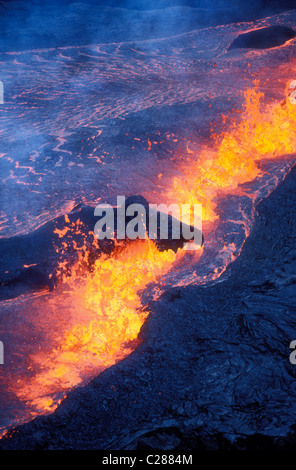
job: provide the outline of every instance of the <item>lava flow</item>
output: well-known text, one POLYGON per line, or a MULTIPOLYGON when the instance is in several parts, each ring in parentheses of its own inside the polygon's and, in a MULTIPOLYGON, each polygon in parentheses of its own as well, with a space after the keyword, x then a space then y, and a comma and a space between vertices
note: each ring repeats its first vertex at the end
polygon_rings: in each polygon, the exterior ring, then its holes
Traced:
POLYGON ((72 269, 71 275, 64 278, 54 293, 37 299, 33 303, 34 310, 42 312, 42 321, 49 322, 47 346, 31 356, 33 370, 34 374, 33 378, 20 378, 13 387, 16 395, 38 413, 52 410, 56 403, 53 399, 82 381, 100 372, 120 360, 133 350, 138 333, 148 313, 142 310, 139 293, 149 282, 153 282, 170 268, 176 257, 175 253, 171 251, 160 253, 152 242, 139 240, 111 257, 103 255, 95 263, 90 274, 86 269, 82 275, 81 269, 83 255, 72 269))
MULTIPOLYGON (((164 276, 176 269, 182 270, 185 277, 189 263, 195 265, 204 258, 203 248, 192 254, 180 249, 176 254, 171 250, 159 252, 153 242, 148 240, 139 240, 117 249, 110 257, 103 253, 93 263, 91 269, 87 268, 88 250, 85 245, 78 247, 75 243, 75 230, 82 230, 78 223, 73 229, 65 216, 65 230, 56 234, 62 238, 72 232, 73 245, 78 252, 78 260, 67 275, 62 274, 63 268, 67 263, 67 242, 63 246, 63 259, 58 268, 60 282, 55 290, 34 296, 29 305, 31 323, 29 327, 34 337, 33 345, 28 358, 27 371, 12 373, 6 385, 12 394, 26 406, 16 421, 24 422, 39 414, 52 412, 67 392, 79 384, 83 383, 128 355, 137 346, 137 337, 141 327, 147 318, 148 312, 142 305, 141 293, 150 284, 155 284, 164 276)), ((260 102, 264 97, 256 88, 245 91, 245 109, 240 115, 239 122, 231 125, 228 131, 221 136, 217 135, 213 137, 211 148, 205 148, 198 154, 190 153, 190 159, 180 168, 181 176, 176 176, 167 189, 162 191, 161 199, 168 204, 173 202, 194 204, 202 202, 205 238, 211 240, 211 230, 219 225, 218 202, 228 195, 246 194, 255 201, 255 191, 251 192, 241 185, 263 176, 264 171, 258 163, 296 152, 296 118, 295 107, 288 99, 284 102, 271 104, 262 109, 260 102)), ((224 270, 233 257, 235 247, 233 241, 230 245, 230 258, 224 260, 224 270)), ((213 269, 208 278, 214 278, 221 274, 213 269)), ((25 296, 18 299, 19 303, 23 302, 25 296)))
POLYGON ((283 102, 271 105, 265 110, 261 111, 260 102, 264 97, 264 93, 258 91, 258 83, 255 82, 255 89, 248 89, 244 92, 245 100, 245 109, 239 124, 233 124, 231 129, 222 136, 212 136, 215 143, 214 148, 204 148, 197 157, 190 158, 186 164, 180 169, 182 175, 173 178, 173 184, 166 193, 166 201, 177 201, 181 204, 192 204, 201 203, 203 207, 203 223, 208 224, 215 221, 218 216, 216 212, 217 201, 226 195, 242 193, 240 185, 253 180, 262 174, 257 164, 263 160, 278 158, 284 155, 293 154, 296 150, 296 120, 295 105, 288 99, 283 102))

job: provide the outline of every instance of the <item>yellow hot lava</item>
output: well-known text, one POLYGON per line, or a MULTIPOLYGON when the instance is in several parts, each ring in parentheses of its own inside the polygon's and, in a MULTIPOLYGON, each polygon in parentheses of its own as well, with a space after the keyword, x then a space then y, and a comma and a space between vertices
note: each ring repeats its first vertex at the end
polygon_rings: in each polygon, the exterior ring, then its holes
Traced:
POLYGON ((241 191, 239 185, 253 180, 261 174, 257 162, 266 159, 274 158, 296 152, 296 107, 288 99, 283 102, 270 105, 262 112, 260 102, 264 95, 256 89, 259 83, 255 83, 256 87, 245 91, 245 109, 238 124, 233 124, 230 130, 221 136, 214 136, 215 145, 211 148, 203 148, 199 155, 190 156, 188 160, 180 169, 181 176, 175 176, 168 190, 161 194, 170 203, 177 201, 181 204, 193 204, 200 203, 203 207, 203 225, 215 221, 218 217, 215 211, 217 198, 221 198, 227 194, 237 194, 241 191))
POLYGON ((49 344, 31 356, 32 365, 37 372, 32 378, 21 378, 14 387, 14 391, 18 397, 24 400, 37 412, 52 411, 57 405, 51 397, 62 391, 68 390, 81 382, 117 362, 131 352, 136 345, 132 343, 137 337, 140 329, 148 314, 142 308, 139 292, 146 287, 148 283, 154 282, 171 268, 173 263, 181 253, 177 254, 170 250, 160 253, 153 242, 149 240, 138 240, 124 247, 111 257, 103 255, 95 262, 91 272, 85 272, 83 277, 74 267, 69 278, 64 277, 64 282, 53 293, 35 300, 34 309, 48 313, 45 319, 41 314, 39 321, 50 321, 49 344), (59 314, 64 318, 59 320, 59 314))

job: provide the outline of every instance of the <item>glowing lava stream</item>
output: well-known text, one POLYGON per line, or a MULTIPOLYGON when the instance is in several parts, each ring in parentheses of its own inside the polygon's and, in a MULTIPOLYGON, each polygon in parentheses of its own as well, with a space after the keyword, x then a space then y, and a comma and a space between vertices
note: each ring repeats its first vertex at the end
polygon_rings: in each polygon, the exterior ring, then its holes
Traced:
POLYGON ((40 297, 34 301, 33 308, 37 311, 50 313, 43 321, 58 321, 58 326, 50 325, 51 329, 48 346, 54 342, 57 346, 52 350, 43 348, 31 358, 35 369, 39 368, 36 376, 28 380, 21 378, 15 386, 14 391, 18 397, 30 403, 30 407, 38 413, 51 410, 54 405, 53 397, 59 396, 61 392, 69 389, 120 360, 132 351, 135 346, 130 342, 136 339, 140 329, 147 316, 147 312, 141 311, 141 302, 138 292, 150 282, 155 282, 157 278, 169 269, 176 258, 175 253, 171 251, 160 253, 152 241, 139 241, 129 245, 114 257, 102 256, 96 262, 92 273, 77 274, 74 267, 71 276, 60 285, 54 294, 40 297), (59 322, 58 314, 68 317, 67 323, 59 322))
MULTIPOLYGON (((140 293, 150 283, 154 283, 171 270, 187 254, 181 250, 176 254, 172 251, 159 252, 151 241, 135 241, 110 257, 103 255, 97 259, 91 272, 83 269, 83 253, 69 278, 64 279, 53 293, 47 293, 33 299, 29 310, 38 312, 32 322, 45 334, 45 345, 31 355, 28 370, 14 383, 9 385, 14 394, 28 406, 27 420, 37 414, 52 412, 67 391, 91 378, 129 354, 136 346, 135 341, 148 313, 142 309, 140 293)), ((260 99, 264 96, 255 90, 246 90, 245 110, 241 115, 240 121, 222 136, 215 136, 213 149, 204 148, 200 155, 191 155, 190 161, 182 169, 182 177, 175 177, 171 185, 162 195, 162 202, 173 203, 203 203, 203 224, 208 233, 217 222, 216 201, 229 194, 241 194, 240 184, 251 181, 261 174, 256 161, 278 157, 296 152, 296 107, 288 101, 271 105, 264 112, 260 110, 260 99)), ((196 262, 203 253, 200 249, 196 254, 196 262)))

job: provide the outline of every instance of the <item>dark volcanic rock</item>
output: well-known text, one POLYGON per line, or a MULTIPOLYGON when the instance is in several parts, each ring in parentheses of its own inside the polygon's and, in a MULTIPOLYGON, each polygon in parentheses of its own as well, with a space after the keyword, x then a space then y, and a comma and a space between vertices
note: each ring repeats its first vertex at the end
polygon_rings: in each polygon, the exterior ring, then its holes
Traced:
MULTIPOLYGON (((0 274, 0 300, 13 298, 30 290, 44 289, 53 290, 55 283, 54 273, 59 257, 55 249, 61 249, 63 241, 69 242, 69 246, 67 254, 69 263, 74 262, 78 254, 71 245, 71 240, 74 239, 78 246, 82 246, 85 239, 83 234, 69 232, 69 240, 67 236, 60 238, 55 231, 64 229, 68 225, 65 221, 64 216, 61 216, 47 223, 30 233, 9 238, 2 238, 0 242, 1 264, 7 267, 6 271, 2 270, 0 274)), ((78 219, 83 223, 84 234, 93 229, 96 220, 93 215, 94 209, 86 206, 77 206, 68 214, 69 224, 75 225, 78 219)), ((109 252, 113 246, 110 247, 110 243, 102 242, 98 253, 102 251, 109 252)), ((89 236, 89 248, 92 244, 92 238, 89 236)))
MULTIPOLYGON (((0 239, 1 264, 10 268, 0 273, 0 300, 16 297, 30 290, 44 289, 53 290, 56 283, 55 271, 59 257, 55 248, 61 250, 63 241, 68 244, 65 256, 70 266, 77 258, 77 251, 74 247, 73 240, 76 246, 86 246, 90 254, 89 259, 91 264, 102 253, 110 254, 115 246, 113 239, 98 240, 96 249, 94 246, 92 233, 96 223, 101 218, 94 216, 94 208, 80 204, 67 214, 68 222, 61 216, 45 224, 31 233, 14 237, 0 239), (56 229, 61 231, 68 227, 76 227, 78 222, 82 223, 78 231, 70 230, 61 238, 57 235, 56 229)), ((178 239, 173 239, 173 217, 168 214, 168 239, 161 239, 160 228, 160 212, 157 212, 157 237, 154 241, 159 251, 171 249, 175 251, 179 248, 184 246, 187 240, 182 236, 182 229, 178 239)), ((149 205, 147 200, 141 196, 134 195, 126 199, 125 209, 134 204, 140 204, 146 209, 146 231, 149 232, 149 205)), ((117 209, 114 207, 114 226, 115 238, 117 237, 116 214, 117 209)), ((126 226, 136 215, 126 216, 125 221, 126 226)), ((122 244, 131 242, 130 239, 117 241, 122 244)), ((190 225, 191 233, 199 231, 190 225)), ((203 235, 200 236, 203 244, 203 235)))
POLYGON ((247 33, 244 33, 238 36, 229 47, 229 50, 237 48, 247 48, 266 49, 276 47, 282 45, 287 41, 295 37, 296 36, 296 32, 291 28, 284 26, 277 25, 252 31, 247 33))

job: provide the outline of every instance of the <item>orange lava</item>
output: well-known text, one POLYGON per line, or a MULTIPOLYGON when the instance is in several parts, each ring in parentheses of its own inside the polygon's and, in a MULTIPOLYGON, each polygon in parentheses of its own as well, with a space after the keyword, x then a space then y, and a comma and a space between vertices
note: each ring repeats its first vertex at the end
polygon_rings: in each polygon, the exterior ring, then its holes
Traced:
POLYGON ((33 304, 34 311, 43 312, 36 321, 48 323, 48 343, 30 356, 31 363, 30 368, 35 372, 32 378, 21 377, 13 387, 14 392, 20 399, 25 400, 32 410, 37 413, 52 411, 59 403, 51 398, 71 388, 95 375, 123 358, 133 350, 138 333, 148 314, 142 307, 139 293, 149 282, 154 282, 171 268, 173 263, 182 253, 176 254, 172 250, 160 253, 152 241, 138 240, 119 250, 112 258, 105 255, 96 260, 91 272, 84 270, 84 276, 74 265, 71 276, 63 278, 63 282, 53 293, 39 298, 33 304))
POLYGON ((232 125, 231 129, 223 135, 213 135, 213 147, 203 148, 199 155, 190 156, 187 161, 180 169, 181 176, 174 177, 171 186, 160 197, 166 200, 167 204, 178 201, 179 204, 194 204, 201 203, 203 207, 203 224, 209 225, 217 219, 216 208, 217 200, 228 194, 238 194, 242 191, 239 185, 253 180, 262 174, 257 163, 265 159, 270 159, 296 152, 296 106, 287 99, 283 102, 270 105, 262 111, 260 101, 264 98, 264 94, 255 89, 247 89, 245 93, 245 109, 241 116, 240 122, 232 125))

